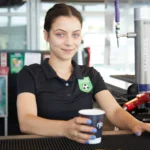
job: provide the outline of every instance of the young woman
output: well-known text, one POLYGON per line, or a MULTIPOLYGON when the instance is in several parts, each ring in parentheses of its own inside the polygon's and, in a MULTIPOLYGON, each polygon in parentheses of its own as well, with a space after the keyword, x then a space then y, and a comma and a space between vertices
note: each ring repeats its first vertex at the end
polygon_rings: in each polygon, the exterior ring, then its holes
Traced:
POLYGON ((131 116, 131 115, 122 109, 111 94, 107 89, 103 80, 99 72, 92 67, 82 66, 77 65, 72 59, 76 52, 81 42, 82 17, 80 13, 72 6, 64 4, 56 4, 50 9, 48 11, 45 18, 44 31, 44 37, 50 46, 50 59, 46 59, 41 65, 37 64, 26 66, 20 71, 18 78, 18 92, 17 103, 18 117, 21 131, 25 133, 35 134, 49 136, 64 136, 75 141, 82 143, 87 143, 88 140, 95 138, 96 129, 90 126, 91 121, 86 118, 82 118, 78 116, 78 110, 92 108, 93 104, 93 100, 95 100, 105 112, 108 119, 116 126, 122 129, 129 129, 139 136, 144 131, 150 131, 150 125, 139 121, 131 116), (83 133, 84 132, 89 132, 89 134, 83 133))

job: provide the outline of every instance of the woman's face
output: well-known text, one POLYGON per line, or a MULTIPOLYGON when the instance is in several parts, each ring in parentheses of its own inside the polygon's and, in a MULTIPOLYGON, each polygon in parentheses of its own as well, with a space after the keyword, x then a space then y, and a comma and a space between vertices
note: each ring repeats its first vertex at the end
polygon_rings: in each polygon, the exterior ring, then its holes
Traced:
POLYGON ((60 16, 62 17, 58 17, 54 22, 51 27, 50 33, 49 34, 48 41, 50 45, 51 57, 55 56, 56 57, 62 60, 68 60, 72 59, 72 58, 75 54, 77 52, 78 48, 81 43, 81 24, 79 20, 75 17, 70 17, 60 16))

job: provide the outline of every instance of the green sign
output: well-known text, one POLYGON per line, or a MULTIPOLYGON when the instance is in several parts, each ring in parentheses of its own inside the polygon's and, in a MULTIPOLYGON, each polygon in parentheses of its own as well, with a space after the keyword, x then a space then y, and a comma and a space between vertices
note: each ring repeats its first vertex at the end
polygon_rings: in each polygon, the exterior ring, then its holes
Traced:
POLYGON ((78 79, 78 84, 81 91, 86 92, 87 92, 87 93, 91 91, 93 87, 89 77, 85 77, 82 79, 78 79))
POLYGON ((4 76, 0 76, 0 116, 5 115, 6 115, 6 100, 7 96, 6 89, 6 77, 4 76))
POLYGON ((23 68, 24 64, 24 54, 20 53, 14 53, 10 54, 10 73, 17 73, 23 68))

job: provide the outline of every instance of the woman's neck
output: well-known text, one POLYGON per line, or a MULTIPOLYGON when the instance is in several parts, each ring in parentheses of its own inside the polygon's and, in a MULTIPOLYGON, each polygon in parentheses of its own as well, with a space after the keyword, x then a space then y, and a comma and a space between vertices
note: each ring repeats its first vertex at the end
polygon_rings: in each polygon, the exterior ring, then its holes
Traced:
POLYGON ((66 61, 58 59, 55 58, 55 60, 52 56, 52 59, 50 56, 49 63, 53 69, 54 69, 58 76, 66 80, 68 80, 71 74, 72 74, 73 68, 71 62, 71 60, 66 60, 66 61))

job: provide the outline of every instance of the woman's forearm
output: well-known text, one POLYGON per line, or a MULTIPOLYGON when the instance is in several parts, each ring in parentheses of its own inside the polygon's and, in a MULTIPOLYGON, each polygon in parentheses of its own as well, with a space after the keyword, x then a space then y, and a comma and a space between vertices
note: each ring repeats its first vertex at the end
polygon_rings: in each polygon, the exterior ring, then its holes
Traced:
POLYGON ((48 136, 65 136, 64 133, 65 121, 50 120, 46 119, 36 116, 30 115, 28 115, 24 117, 24 121, 20 122, 20 129, 23 133, 34 134, 48 136))
POLYGON ((112 116, 108 116, 108 118, 113 124, 119 128, 123 129, 127 129, 132 130, 132 126, 138 122, 139 121, 126 111, 121 108, 118 108, 112 116))

